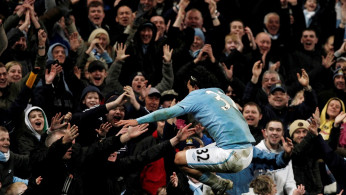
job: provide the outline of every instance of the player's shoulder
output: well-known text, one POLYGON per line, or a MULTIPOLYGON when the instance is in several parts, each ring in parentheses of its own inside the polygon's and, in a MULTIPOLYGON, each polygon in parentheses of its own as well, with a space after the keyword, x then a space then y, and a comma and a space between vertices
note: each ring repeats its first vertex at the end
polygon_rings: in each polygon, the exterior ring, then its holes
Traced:
POLYGON ((222 90, 219 88, 202 88, 204 89, 200 89, 192 91, 191 93, 205 93, 207 91, 212 91, 216 93, 224 93, 223 90, 222 90))

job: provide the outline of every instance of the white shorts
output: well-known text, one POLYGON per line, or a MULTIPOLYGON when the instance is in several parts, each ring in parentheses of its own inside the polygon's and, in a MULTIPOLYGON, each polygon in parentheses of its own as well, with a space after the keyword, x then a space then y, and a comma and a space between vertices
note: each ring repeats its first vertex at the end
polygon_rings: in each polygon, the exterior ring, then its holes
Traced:
POLYGON ((186 150, 186 158, 188 166, 189 167, 194 169, 203 170, 214 172, 233 173, 238 172, 242 170, 247 167, 251 163, 253 155, 253 151, 252 146, 248 148, 244 149, 230 149, 226 150, 218 147, 214 144, 211 144, 205 147, 193 149, 186 150))

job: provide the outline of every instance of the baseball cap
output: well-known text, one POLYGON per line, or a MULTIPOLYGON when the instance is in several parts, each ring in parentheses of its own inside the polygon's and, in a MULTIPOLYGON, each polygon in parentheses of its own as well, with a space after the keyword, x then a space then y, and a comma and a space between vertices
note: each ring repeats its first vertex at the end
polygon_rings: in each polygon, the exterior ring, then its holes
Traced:
POLYGON ((300 120, 296 120, 292 123, 291 124, 289 127, 289 134, 292 138, 293 133, 298 129, 304 129, 308 130, 309 125, 310 125, 307 121, 299 119, 300 120))
POLYGON ((148 95, 149 96, 154 96, 154 95, 158 97, 161 97, 161 94, 156 88, 152 87, 149 92, 148 95))
POLYGON ((282 84, 278 83, 274 85, 273 85, 270 90, 271 95, 272 94, 276 91, 279 90, 285 93, 287 92, 286 89, 282 84))

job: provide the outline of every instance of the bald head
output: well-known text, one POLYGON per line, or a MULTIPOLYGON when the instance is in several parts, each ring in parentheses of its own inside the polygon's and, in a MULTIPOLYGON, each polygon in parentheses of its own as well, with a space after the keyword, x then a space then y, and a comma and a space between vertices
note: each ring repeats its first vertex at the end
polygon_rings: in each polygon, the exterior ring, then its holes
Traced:
POLYGON ((203 27, 203 18, 201 12, 197 9, 190 9, 186 14, 185 20, 185 24, 187 27, 198 28, 202 29, 203 27))
POLYGON ((262 33, 258 33, 256 37, 255 41, 259 49, 261 54, 262 54, 270 50, 271 46, 271 39, 269 35, 267 33, 261 32, 262 33))

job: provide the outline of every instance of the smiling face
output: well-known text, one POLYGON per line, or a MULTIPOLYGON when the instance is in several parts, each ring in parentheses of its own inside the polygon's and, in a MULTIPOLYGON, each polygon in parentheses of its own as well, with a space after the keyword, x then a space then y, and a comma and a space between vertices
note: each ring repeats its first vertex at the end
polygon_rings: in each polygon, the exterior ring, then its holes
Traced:
POLYGON ((145 12, 150 10, 154 8, 155 7, 157 3, 156 4, 156 0, 140 0, 140 3, 143 7, 143 9, 145 12))
POLYGON ((140 93, 143 86, 144 87, 146 84, 145 80, 146 81, 144 76, 137 75, 137 77, 136 75, 132 81, 132 86, 133 90, 137 93, 140 93))
POLYGON ((121 6, 118 10, 117 12, 116 21, 117 22, 122 26, 127 26, 132 23, 134 18, 133 15, 132 10, 127 6, 121 6))
POLYGON ((243 111, 243 115, 246 121, 249 126, 257 127, 259 122, 260 119, 261 121, 262 115, 259 111, 257 107, 258 106, 252 105, 248 105, 244 107, 243 111))
POLYGON ((277 90, 272 93, 273 94, 269 94, 268 99, 270 105, 276 109, 281 109, 285 107, 288 103, 289 98, 287 94, 284 92, 279 90, 277 90))
POLYGON ((307 11, 315 11, 317 7, 317 3, 316 0, 306 0, 305 4, 304 5, 305 9, 307 9, 307 11))
POLYGON ((270 50, 271 46, 271 39, 268 34, 261 32, 263 33, 259 33, 256 37, 255 41, 258 46, 259 50, 261 54, 265 53, 265 52, 270 50))
POLYGON ((194 36, 194 41, 191 46, 190 49, 193 51, 195 51, 202 48, 204 46, 204 42, 203 39, 198 36, 194 36))
POLYGON ((329 117, 330 120, 334 120, 336 117, 341 111, 342 110, 340 101, 336 100, 331 100, 328 105, 327 108, 327 113, 329 117))
POLYGON ((163 17, 161 16, 153 16, 152 18, 151 16, 150 22, 154 23, 157 29, 157 33, 159 33, 161 38, 161 36, 163 36, 166 29, 166 25, 163 17))
POLYGON ((270 92, 271 86, 276 84, 280 82, 279 77, 277 73, 272 73, 268 72, 270 73, 264 73, 262 80, 262 88, 268 95, 270 92))
POLYGON ((153 37, 153 32, 151 28, 147 27, 146 27, 140 31, 140 37, 144 45, 145 44, 149 44, 153 37))
POLYGON ((315 49, 315 45, 318 43, 318 39, 315 32, 311 30, 305 30, 303 33, 301 38, 301 42, 303 46, 306 51, 313 51, 315 49))
POLYGON ((145 99, 145 106, 148 111, 152 112, 156 111, 159 107, 160 99, 160 97, 153 95, 149 96, 149 94, 145 99))
POLYGON ((105 69, 101 69, 103 70, 96 70, 90 73, 89 75, 89 79, 92 84, 96 86, 101 86, 103 83, 107 75, 107 73, 105 69))
POLYGON ((225 38, 225 52, 230 54, 231 50, 237 49, 239 46, 241 42, 241 41, 238 35, 237 34, 233 34, 231 35, 227 35, 225 38))
POLYGON ((267 29, 270 34, 275 35, 278 33, 280 26, 280 20, 278 15, 276 14, 269 14, 267 18, 267 20, 265 24, 265 25, 267 29))
POLYGON ((83 101, 83 105, 84 104, 89 108, 93 107, 100 104, 99 94, 96 92, 88 92, 85 96, 83 101))
POLYGON ((283 126, 281 122, 277 121, 270 121, 267 125, 264 133, 266 138, 266 145, 271 147, 272 149, 276 149, 279 147, 279 143, 281 140, 282 135, 283 137, 283 126))
POLYGON ((119 106, 113 109, 109 110, 108 114, 106 115, 107 117, 107 121, 114 127, 119 127, 119 126, 115 124, 120 121, 124 119, 125 115, 125 110, 124 106, 119 106))
POLYGON ((0 152, 5 153, 7 153, 9 150, 10 144, 10 140, 9 133, 6 131, 0 130, 0 152))
POLYGON ((64 48, 64 47, 57 45, 59 46, 54 47, 52 51, 53 58, 59 61, 60 64, 63 64, 66 58, 66 54, 64 48))
POLYGON ((96 38, 100 41, 99 43, 105 50, 106 48, 107 47, 109 43, 108 42, 108 38, 106 34, 101 33, 99 34, 94 38, 96 38))
POLYGON ((13 65, 8 71, 8 82, 14 82, 12 83, 19 82, 22 78, 22 69, 20 65, 13 65))
POLYGON ((201 12, 196 9, 191 9, 193 10, 189 10, 186 15, 185 21, 185 25, 188 27, 194 28, 198 28, 202 29, 203 27, 203 20, 201 12))
POLYGON ((292 133, 292 138, 294 142, 299 143, 297 144, 301 143, 301 142, 307 134, 308 132, 309 131, 303 128, 301 128, 296 130, 295 130, 293 134, 292 133))
POLYGON ((38 110, 34 110, 30 112, 28 117, 31 124, 31 125, 36 132, 40 134, 43 132, 44 124, 44 116, 42 112, 38 110))
POLYGON ((242 22, 238 21, 234 21, 230 23, 230 34, 234 34, 232 33, 239 35, 241 37, 245 34, 244 31, 244 26, 242 22))
POLYGON ((8 79, 7 72, 5 67, 0 67, 0 88, 6 88, 8 85, 8 79))
POLYGON ((339 90, 345 90, 345 79, 344 75, 337 75, 336 77, 335 75, 334 82, 334 86, 339 90))
POLYGON ((91 22, 95 25, 101 27, 101 25, 105 16, 105 14, 102 6, 98 6, 96 7, 91 7, 89 8, 88 17, 91 22))

